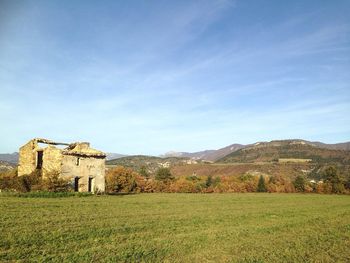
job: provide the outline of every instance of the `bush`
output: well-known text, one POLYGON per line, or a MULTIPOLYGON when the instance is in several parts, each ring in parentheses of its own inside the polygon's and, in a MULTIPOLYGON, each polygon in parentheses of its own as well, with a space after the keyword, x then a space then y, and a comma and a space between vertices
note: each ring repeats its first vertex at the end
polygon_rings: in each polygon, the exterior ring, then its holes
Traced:
POLYGON ((0 173, 0 189, 3 190, 11 191, 12 190, 16 190, 15 184, 17 183, 17 177, 18 177, 17 173, 17 169, 14 169, 0 173))
POLYGON ((172 192, 181 193, 195 193, 200 191, 200 187, 199 189, 194 181, 190 181, 185 178, 181 177, 175 181, 169 186, 169 190, 172 192))
POLYGON ((150 176, 150 175, 145 166, 142 166, 139 171, 139 174, 144 177, 147 178, 151 177, 150 176))
POLYGON ((329 184, 329 186, 331 193, 343 193, 345 190, 344 185, 342 181, 336 168, 337 167, 331 166, 325 169, 323 176, 326 184, 329 184))
POLYGON ((304 177, 299 175, 300 176, 297 176, 293 183, 294 187, 295 187, 296 191, 300 192, 304 192, 305 190, 305 186, 306 182, 304 177))
POLYGON ((19 182, 18 186, 21 188, 19 190, 23 192, 30 192, 32 189, 32 187, 41 183, 41 175, 39 171, 36 171, 31 174, 27 175, 22 175, 24 176, 17 177, 19 182))
POLYGON ((40 171, 36 171, 28 175, 19 176, 18 177, 17 172, 14 172, 8 176, 6 176, 2 177, 0 181, 1 189, 10 191, 29 192, 31 191, 34 186, 40 184, 41 180, 41 175, 40 171))
POLYGON ((162 181, 167 183, 173 180, 174 180, 174 178, 171 173, 169 168, 162 167, 160 168, 156 171, 156 174, 155 179, 159 181, 162 181))
POLYGON ((106 176, 106 191, 110 193, 127 193, 136 192, 137 190, 137 186, 136 177, 139 175, 131 169, 120 166, 111 169, 107 171, 106 176))
POLYGON ((212 175, 209 175, 207 178, 206 182, 205 183, 205 187, 207 188, 213 185, 213 179, 212 175))
POLYGON ((71 190, 71 182, 65 179, 61 178, 58 172, 53 171, 44 179, 42 180, 41 185, 38 186, 39 189, 37 190, 42 190, 50 192, 69 192, 67 191, 71 190))
POLYGON ((259 179, 257 190, 257 192, 267 192, 267 189, 265 184, 265 180, 263 176, 261 175, 259 179))

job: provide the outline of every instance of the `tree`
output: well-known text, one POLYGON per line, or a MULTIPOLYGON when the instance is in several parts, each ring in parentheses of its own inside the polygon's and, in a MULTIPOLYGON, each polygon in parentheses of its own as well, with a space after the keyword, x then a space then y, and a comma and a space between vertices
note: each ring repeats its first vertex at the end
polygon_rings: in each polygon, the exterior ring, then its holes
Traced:
POLYGON ((345 188, 349 190, 350 188, 350 176, 348 176, 348 177, 345 184, 345 188))
POLYGON ((323 177, 326 183, 330 184, 332 193, 340 193, 344 192, 344 186, 338 172, 336 167, 332 166, 329 167, 325 169, 323 177))
POLYGON ((22 192, 29 192, 32 190, 33 186, 40 184, 42 179, 40 171, 37 170, 27 175, 19 176, 18 175, 15 179, 15 185, 16 185, 15 189, 22 192))
POLYGON ((259 179, 257 190, 257 192, 267 192, 267 189, 265 184, 265 180, 263 176, 261 175, 259 179))
POLYGON ((139 174, 144 177, 147 178, 151 177, 150 176, 145 166, 142 166, 139 171, 139 174))
POLYGON ((133 169, 122 167, 123 166, 118 166, 116 167, 111 169, 107 171, 106 176, 106 184, 107 192, 115 192, 128 193, 136 191, 137 185, 136 181, 137 173, 132 170, 133 169))
POLYGON ((70 186, 69 181, 66 180, 60 177, 59 172, 55 171, 51 171, 47 176, 38 187, 39 189, 37 190, 46 190, 52 192, 65 192, 69 191, 70 186))
POLYGON ((207 178, 206 183, 205 181, 205 186, 206 188, 210 187, 213 183, 213 180, 212 175, 209 175, 207 178))
POLYGON ((156 173, 155 179, 159 181, 168 182, 174 180, 174 178, 171 173, 169 168, 162 167, 158 169, 156 173))
POLYGON ((299 175, 300 176, 297 176, 293 183, 293 184, 295 188, 298 192, 304 192, 305 190, 305 179, 304 177, 299 175))

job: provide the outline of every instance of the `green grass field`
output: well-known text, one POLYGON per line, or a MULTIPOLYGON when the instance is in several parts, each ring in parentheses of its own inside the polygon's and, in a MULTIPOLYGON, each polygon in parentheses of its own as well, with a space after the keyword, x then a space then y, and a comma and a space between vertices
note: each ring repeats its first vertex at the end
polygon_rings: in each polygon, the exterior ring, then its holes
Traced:
POLYGON ((350 262, 350 196, 339 195, 269 194, 138 194, 140 195, 48 198, 28 198, 0 195, 0 261, 45 262, 49 261, 58 262, 167 262, 350 262))

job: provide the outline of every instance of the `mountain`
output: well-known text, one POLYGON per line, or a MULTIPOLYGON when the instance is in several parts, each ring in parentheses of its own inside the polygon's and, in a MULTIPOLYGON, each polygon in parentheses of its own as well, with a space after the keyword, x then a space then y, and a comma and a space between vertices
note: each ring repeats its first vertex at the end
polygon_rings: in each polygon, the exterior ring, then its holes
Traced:
POLYGON ((327 144, 320 142, 319 142, 315 141, 317 142, 312 142, 310 143, 316 146, 321 148, 325 148, 335 150, 343 150, 350 151, 350 142, 339 143, 333 144, 327 144))
POLYGON ((247 146, 240 144, 233 144, 217 150, 207 150, 196 152, 191 153, 187 152, 170 152, 166 153, 160 156, 164 157, 183 157, 190 158, 196 160, 215 161, 233 152, 243 148, 247 146))
POLYGON ((16 165, 12 163, 0 160, 0 172, 2 172, 10 170, 14 168, 15 168, 16 165))
MULTIPOLYGON (((283 140, 268 142, 257 142, 259 143, 245 145, 241 144, 232 144, 228 146, 215 150, 207 150, 196 152, 169 152, 164 154, 159 157, 154 158, 165 158, 172 157, 187 158, 195 160, 201 160, 214 162, 232 153, 242 149, 251 147, 258 144, 262 145, 274 142, 292 141, 297 142, 304 142, 305 144, 324 149, 350 151, 350 142, 339 143, 333 144, 328 144, 316 141, 309 141, 297 139, 291 140, 283 140)), ((15 152, 11 154, 6 153, 4 154, 0 154, 0 161, 3 161, 17 165, 19 156, 18 152, 15 152)), ((127 157, 127 155, 116 153, 107 153, 107 161, 125 157, 127 157)))
POLYGON ((131 168, 136 171, 139 171, 143 166, 150 174, 154 174, 157 169, 161 167, 171 167, 177 165, 181 165, 198 163, 197 161, 182 157, 166 157, 164 158, 153 156, 137 155, 135 156, 129 156, 107 161, 106 164, 108 168, 118 165, 131 168))
POLYGON ((333 150, 341 150, 350 151, 350 142, 339 143, 333 144, 328 144, 316 141, 314 142, 298 139, 294 139, 290 140, 278 140, 270 142, 259 142, 252 144, 242 145, 244 144, 232 144, 223 148, 216 150, 206 150, 192 153, 188 152, 178 152, 170 151, 160 156, 163 157, 185 157, 197 160, 216 161, 232 153, 241 149, 248 148, 258 144, 264 145, 270 143, 274 144, 279 141, 279 142, 283 142, 283 141, 287 142, 291 141, 298 142, 304 142, 305 144, 320 148, 328 149, 333 150))
POLYGON ((17 152, 15 152, 11 154, 6 153, 8 154, 0 154, 0 161, 9 162, 7 163, 16 164, 18 163, 19 156, 19 153, 17 152))
MULTIPOLYGON (((325 144, 317 144, 302 140, 276 140, 278 141, 264 142, 259 142, 236 151, 229 154, 224 157, 216 161, 219 163, 238 163, 261 162, 290 161, 294 162, 297 161, 301 161, 323 163, 330 163, 334 162, 342 164, 350 164, 350 152, 345 150, 337 150, 329 148, 325 148, 325 144)), ((330 147, 335 147, 331 145, 330 147)), ((344 145, 339 146, 343 147, 344 145)))
POLYGON ((109 160, 117 159, 119 158, 126 157, 127 155, 116 153, 106 153, 107 156, 106 157, 107 162, 109 160))

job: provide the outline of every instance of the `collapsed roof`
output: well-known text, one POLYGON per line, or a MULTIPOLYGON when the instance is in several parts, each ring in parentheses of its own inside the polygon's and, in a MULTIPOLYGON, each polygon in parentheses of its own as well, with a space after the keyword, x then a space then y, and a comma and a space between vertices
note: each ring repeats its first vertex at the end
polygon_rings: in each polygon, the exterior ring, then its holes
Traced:
POLYGON ((32 140, 36 143, 42 143, 50 145, 66 145, 67 147, 62 150, 62 154, 67 155, 85 156, 88 157, 96 157, 103 158, 107 156, 104 152, 91 148, 89 143, 87 142, 79 142, 69 143, 55 142, 47 139, 41 138, 36 138, 32 140))

